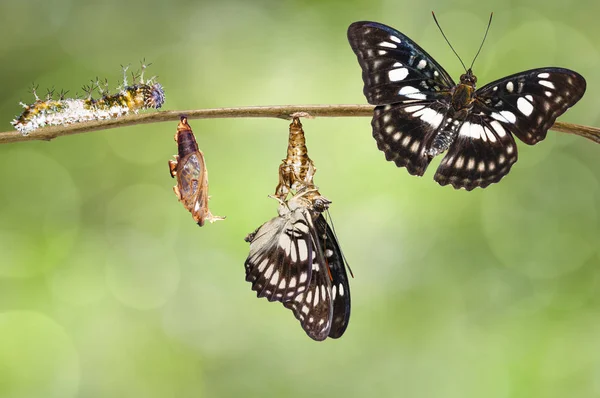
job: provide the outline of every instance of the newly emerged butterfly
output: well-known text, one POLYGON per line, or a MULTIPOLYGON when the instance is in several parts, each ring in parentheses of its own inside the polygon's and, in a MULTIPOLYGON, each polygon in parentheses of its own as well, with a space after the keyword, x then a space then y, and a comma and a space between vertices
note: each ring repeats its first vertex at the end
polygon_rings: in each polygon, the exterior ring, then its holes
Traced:
POLYGON ((586 89, 586 82, 582 76, 571 70, 551 67, 529 70, 506 77, 476 89, 477 80, 470 67, 457 85, 439 64, 411 39, 391 27, 375 22, 355 22, 348 28, 348 39, 362 69, 365 96, 370 104, 376 105, 372 122, 373 135, 388 161, 394 161, 398 167, 406 167, 410 175, 423 175, 432 158, 448 150, 433 178, 440 184, 468 190, 498 182, 517 160, 517 148, 512 134, 530 146, 544 139, 548 130, 559 116, 581 99, 586 89))
POLYGON ((265 297, 270 301, 278 301, 292 311, 309 337, 320 342, 328 337, 339 338, 344 332, 348 324, 350 313, 350 294, 345 261, 333 232, 322 213, 330 203, 327 199, 315 193, 315 189, 305 189, 286 201, 280 201, 278 216, 265 223, 254 232, 248 235, 245 240, 250 243, 250 253, 245 263, 246 280, 252 283, 252 289, 257 292, 257 297, 265 297))
POLYGON ((222 217, 212 215, 208 207, 209 196, 208 195, 208 176, 205 161, 202 151, 200 151, 190 126, 185 116, 181 116, 175 136, 175 140, 178 145, 178 155, 175 155, 175 160, 169 160, 169 166, 171 177, 177 177, 177 185, 173 189, 178 198, 187 210, 191 212, 193 219, 197 222, 199 226, 203 226, 206 221, 212 222, 225 219, 222 217))

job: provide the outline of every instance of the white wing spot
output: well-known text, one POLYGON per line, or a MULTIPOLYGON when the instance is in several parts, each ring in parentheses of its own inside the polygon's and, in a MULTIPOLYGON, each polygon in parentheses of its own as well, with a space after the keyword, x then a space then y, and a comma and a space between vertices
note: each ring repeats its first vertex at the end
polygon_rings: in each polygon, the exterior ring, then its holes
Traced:
POLYGON ((414 87, 410 86, 404 86, 406 87, 402 87, 399 91, 399 95, 403 95, 411 99, 426 99, 426 95, 420 92, 420 90, 414 87))
POLYGON ((300 261, 306 261, 308 258, 308 248, 306 243, 304 240, 300 240, 299 239, 297 249, 298 247, 298 256, 300 261))
POLYGON ((543 79, 548 78, 550 76, 549 73, 540 73, 539 75, 538 73, 538 78, 543 79))
POLYGON ((270 280, 270 284, 272 285, 276 285, 279 279, 279 272, 277 271, 275 271, 271 279, 270 280))
POLYGON ((396 132, 392 137, 393 140, 395 141, 399 141, 400 137, 401 139, 402 134, 400 132, 396 132))
POLYGON ((472 170, 475 166, 475 160, 476 159, 473 158, 469 159, 469 160, 467 164, 467 170, 472 170))
POLYGON ((506 136, 506 132, 502 125, 497 121, 492 121, 490 124, 493 129, 494 129, 496 133, 499 137, 503 137, 506 136))
POLYGON ((409 106, 404 108, 404 111, 408 113, 412 113, 420 110, 424 108, 426 106, 420 105, 412 105, 414 106, 409 106))
POLYGON ((387 53, 387 51, 385 50, 378 50, 378 55, 386 55, 387 53))
POLYGON ((494 171, 496 167, 495 163, 492 161, 490 161, 488 165, 490 171, 494 171))
POLYGON ((395 36, 390 36, 390 40, 391 40, 397 43, 401 43, 401 42, 400 38, 399 38, 395 36))
POLYGON ((281 289, 285 288, 286 284, 286 283, 285 279, 282 279, 278 287, 280 289, 281 289))
POLYGON ((305 313, 303 314, 308 314, 309 312, 309 307, 307 306, 303 306, 301 310, 301 312, 305 313))
POLYGON ((511 145, 509 146, 507 146, 506 151, 508 155, 509 153, 509 155, 513 153, 514 149, 515 148, 511 145))
POLYGON ((296 285, 297 280, 295 276, 290 279, 289 286, 290 288, 294 288, 296 285))
POLYGON ((268 259, 264 259, 259 265, 258 267, 258 271, 261 272, 264 270, 268 263, 269 262, 268 259))
POLYGON ((508 111, 502 111, 498 113, 494 112, 491 115, 494 119, 502 121, 511 123, 515 123, 516 121, 516 117, 512 112, 508 111))
POLYGON ((313 270, 318 272, 320 270, 319 263, 317 262, 313 262, 312 269, 313 270))
POLYGON ((396 128, 392 125, 388 125, 385 129, 385 131, 387 134, 391 134, 395 129, 396 128))
POLYGON ((539 84, 549 88, 551 89, 555 89, 555 87, 553 83, 549 81, 543 80, 539 80, 538 82, 539 84))
POLYGON ((419 145, 420 144, 419 141, 416 141, 411 145, 410 150, 412 153, 416 153, 418 151, 419 145))
POLYGON ((463 156, 459 156, 456 162, 455 167, 459 169, 463 167, 464 163, 464 158, 463 156))
POLYGON ((403 80, 407 77, 409 73, 408 69, 404 68, 401 68, 397 69, 389 70, 388 75, 390 81, 395 82, 403 80))
POLYGON ((506 88, 509 93, 512 93, 514 89, 514 84, 512 82, 508 82, 506 85, 506 88))
POLYGON ((325 286, 323 285, 321 285, 321 294, 323 298, 324 298, 328 297, 326 295, 325 286))
POLYGON ((505 159, 506 160, 504 155, 500 155, 498 159, 499 164, 501 164, 505 163, 505 159))
POLYGON ((316 306, 319 302, 319 295, 317 290, 315 293, 315 294, 313 302, 313 305, 316 306))
POLYGON ((409 144, 410 140, 411 142, 411 137, 409 136, 407 136, 402 140, 401 145, 405 147, 409 144))
POLYGON ((487 139, 491 142, 493 143, 497 141, 496 137, 495 136, 492 131, 488 127, 484 127, 485 134, 487 135, 487 139))
POLYGON ((423 59, 424 60, 419 61, 419 63, 417 65, 417 69, 421 70, 422 69, 426 67, 427 65, 427 61, 423 59))
POLYGON ((334 300, 336 296, 336 285, 333 285, 332 288, 332 300, 334 300))
POLYGON ((530 116, 533 111, 533 105, 526 99, 522 97, 519 97, 517 101, 517 107, 521 113, 525 115, 526 116, 530 116))
POLYGON ((306 272, 303 272, 300 276, 299 282, 302 283, 306 282, 308 275, 306 272))
POLYGON ((378 44, 382 47, 393 48, 393 49, 397 48, 397 45, 389 42, 384 41, 378 44))
POLYGON ((416 117, 420 117, 424 121, 431 125, 433 127, 437 128, 441 123, 443 119, 443 115, 429 108, 425 108, 413 114, 416 117))
POLYGON ((547 97, 551 97, 552 95, 553 94, 549 91, 545 91, 544 93, 547 97))
POLYGON ((312 300, 312 291, 308 291, 307 295, 306 296, 306 302, 310 303, 312 300))
POLYGON ((339 294, 340 296, 344 296, 344 288, 342 284, 340 284, 339 287, 339 294))
POLYGON ((272 263, 266 270, 264 275, 265 279, 270 279, 271 276, 273 272, 274 266, 272 263))
POLYGON ((388 123, 389 123, 391 119, 391 115, 388 113, 386 113, 383 117, 383 122, 387 124, 388 123))
POLYGON ((482 161, 480 161, 478 165, 478 171, 481 172, 485 171, 485 163, 482 161))

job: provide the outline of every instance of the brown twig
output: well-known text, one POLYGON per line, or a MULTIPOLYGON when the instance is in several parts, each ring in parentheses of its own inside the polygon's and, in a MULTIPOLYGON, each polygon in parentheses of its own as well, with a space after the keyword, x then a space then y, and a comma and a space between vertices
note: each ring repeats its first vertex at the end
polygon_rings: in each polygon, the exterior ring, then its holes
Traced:
MULTIPOLYGON (((171 121, 179 121, 181 114, 185 115, 190 119, 263 117, 278 118, 289 120, 294 113, 305 112, 314 117, 363 117, 372 116, 374 106, 368 105, 342 104, 340 105, 288 105, 206 109, 179 111, 163 111, 141 114, 135 114, 113 119, 71 124, 73 125, 47 127, 38 129, 25 136, 17 131, 0 132, 0 144, 37 140, 48 141, 58 137, 70 135, 133 125, 171 121)), ((556 122, 551 129, 556 131, 578 135, 600 144, 600 128, 591 127, 563 122, 556 122)))

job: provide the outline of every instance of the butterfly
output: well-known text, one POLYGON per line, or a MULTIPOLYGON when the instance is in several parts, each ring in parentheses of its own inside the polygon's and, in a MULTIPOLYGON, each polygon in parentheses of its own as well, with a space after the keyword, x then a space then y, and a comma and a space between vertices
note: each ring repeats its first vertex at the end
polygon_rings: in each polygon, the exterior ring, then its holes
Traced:
POLYGON ((337 338, 342 336, 348 325, 350 313, 350 294, 345 259, 341 251, 335 235, 322 213, 328 201, 321 196, 313 197, 307 194, 315 190, 303 190, 288 200, 279 202, 279 216, 272 219, 247 236, 245 240, 250 243, 250 254, 245 262, 246 280, 252 283, 252 290, 256 291, 258 297, 265 297, 270 301, 278 301, 293 312, 308 336, 320 342, 328 337, 337 338))
POLYGON ((203 153, 200 151, 193 133, 190 126, 187 121, 187 117, 182 115, 174 138, 178 145, 178 155, 174 156, 175 160, 168 160, 170 173, 173 178, 177 177, 177 184, 173 188, 177 197, 187 210, 191 212, 194 220, 199 226, 203 226, 207 220, 212 223, 216 221, 223 220, 225 217, 216 216, 211 213, 208 207, 209 196, 208 195, 208 175, 203 153))
POLYGON ((348 30, 348 39, 362 69, 365 96, 370 104, 376 105, 372 122, 373 135, 388 161, 394 161, 398 167, 405 167, 411 175, 422 176, 434 156, 447 151, 433 178, 441 185, 451 184, 456 189, 463 188, 469 191, 477 187, 484 188, 504 177, 517 160, 517 148, 513 135, 530 146, 544 139, 548 130, 559 116, 581 99, 586 89, 585 78, 572 70, 550 67, 529 70, 508 76, 476 89, 477 78, 470 67, 461 77, 457 85, 444 69, 426 52, 407 36, 388 26, 375 22, 362 21, 351 24, 348 30))

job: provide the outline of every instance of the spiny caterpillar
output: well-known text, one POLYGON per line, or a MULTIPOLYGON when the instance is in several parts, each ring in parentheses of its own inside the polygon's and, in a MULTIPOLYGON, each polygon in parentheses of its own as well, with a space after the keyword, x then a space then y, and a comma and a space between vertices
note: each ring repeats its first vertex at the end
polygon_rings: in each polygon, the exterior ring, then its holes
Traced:
POLYGON ((165 96, 162 86, 152 77, 144 82, 144 71, 149 65, 142 63, 141 72, 138 77, 132 73, 134 85, 127 85, 127 67, 123 67, 123 86, 116 95, 108 93, 106 80, 102 83, 97 79, 88 86, 84 86, 83 90, 87 93, 87 97, 82 99, 63 98, 66 93, 61 93, 58 99, 53 99, 53 92, 50 90, 45 100, 40 99, 37 94, 35 88, 32 91, 37 100, 31 105, 21 103, 25 110, 18 118, 14 119, 11 123, 18 131, 25 135, 38 128, 47 126, 66 125, 94 120, 113 119, 127 114, 131 112, 137 113, 140 109, 159 108, 163 105, 165 96), (101 97, 97 99, 92 99, 92 93, 97 90, 101 97))

